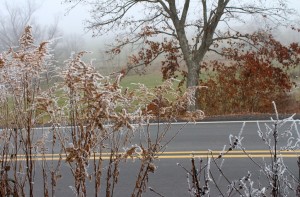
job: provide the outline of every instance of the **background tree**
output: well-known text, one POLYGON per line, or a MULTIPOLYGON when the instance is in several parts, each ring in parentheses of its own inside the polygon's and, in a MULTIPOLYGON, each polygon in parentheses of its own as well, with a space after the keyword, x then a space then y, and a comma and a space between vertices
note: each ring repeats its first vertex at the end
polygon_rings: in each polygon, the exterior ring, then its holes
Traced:
POLYGON ((40 6, 36 1, 32 0, 26 0, 17 5, 15 1, 7 1, 2 5, 0 5, 0 52, 6 50, 10 48, 19 46, 19 40, 24 31, 24 29, 28 24, 32 27, 31 31, 34 38, 35 44, 46 41, 47 40, 51 49, 51 54, 53 54, 51 67, 48 68, 53 71, 48 73, 55 75, 56 71, 54 70, 59 66, 63 66, 65 60, 69 58, 72 52, 78 52, 83 49, 84 44, 84 38, 76 34, 68 35, 63 35, 62 31, 59 27, 59 17, 53 17, 53 23, 49 22, 45 25, 40 23, 37 21, 36 12, 39 10, 40 6))
MULTIPOLYGON (((143 43, 147 48, 143 47, 141 52, 134 58, 135 62, 130 59, 130 68, 143 64, 151 63, 151 61, 163 53, 178 49, 185 63, 187 70, 187 87, 199 86, 200 65, 206 53, 211 50, 218 52, 222 52, 215 47, 222 41, 230 39, 242 39, 247 40, 246 34, 242 34, 239 30, 235 30, 236 25, 244 23, 252 17, 269 25, 265 26, 270 29, 274 26, 287 24, 287 22, 295 12, 289 8, 287 3, 280 0, 271 1, 225 0, 209 0, 193 1, 187 0, 183 1, 169 0, 100 0, 65 0, 66 3, 71 2, 73 6, 83 3, 92 5, 91 10, 91 17, 87 22, 86 27, 94 32, 95 36, 114 31, 119 33, 115 47, 112 52, 118 54, 123 47, 129 44, 138 43, 143 43), (153 43, 153 37, 163 34, 164 42, 173 43, 168 47, 164 47, 165 43, 153 43)), ((175 56, 169 59, 173 65, 177 66, 176 59, 181 56, 175 56)), ((191 105, 188 110, 194 110, 199 106, 191 105)))
MULTIPOLYGON (((61 33, 58 27, 58 22, 59 22, 58 18, 55 18, 53 24, 46 26, 41 25, 36 22, 34 15, 39 8, 35 1, 29 0, 22 4, 13 4, 12 2, 8 3, 7 1, 2 5, 0 15, 0 51, 3 51, 11 47, 18 46, 19 42, 19 39, 23 33, 24 29, 27 25, 32 25, 32 32, 35 39, 37 43, 46 40, 50 40, 57 37, 61 35, 61 33)), ((55 48, 57 41, 51 43, 51 47, 55 48)))

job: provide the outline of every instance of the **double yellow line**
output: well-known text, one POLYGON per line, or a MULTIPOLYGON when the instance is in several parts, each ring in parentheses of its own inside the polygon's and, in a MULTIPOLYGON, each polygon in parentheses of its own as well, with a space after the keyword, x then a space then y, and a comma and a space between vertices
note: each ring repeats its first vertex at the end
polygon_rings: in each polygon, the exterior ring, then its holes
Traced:
MULTIPOLYGON (((175 152, 166 152, 163 154, 159 156, 159 158, 166 159, 174 159, 178 158, 187 159, 194 157, 199 157, 203 158, 207 157, 211 157, 213 156, 215 158, 219 157, 219 156, 222 151, 177 151, 175 152)), ((239 150, 234 150, 227 152, 228 153, 223 152, 222 158, 246 158, 250 157, 255 158, 267 158, 272 156, 269 150, 248 150, 244 152, 245 151, 239 150)), ((300 156, 300 150, 296 150, 298 151, 279 151, 277 152, 278 156, 282 157, 286 157, 295 158, 300 156)))
MULTIPOLYGON (((212 157, 216 158, 220 155, 221 151, 173 151, 171 152, 164 152, 158 153, 157 158, 162 159, 190 159, 194 157, 196 158, 199 157, 204 158, 208 157, 212 157)), ((222 158, 248 158, 249 156, 253 158, 267 158, 271 157, 271 155, 270 151, 266 150, 247 150, 246 153, 240 150, 233 150, 226 153, 222 154, 222 158)), ((67 158, 67 154, 58 155, 60 154, 37 154, 32 156, 32 159, 37 161, 46 160, 46 161, 57 160, 61 159, 64 160, 67 158)), ((297 151, 278 151, 278 156, 289 158, 296 158, 300 156, 300 150, 295 150, 297 151)), ((104 161, 110 159, 110 153, 103 153, 102 152, 101 157, 104 161)), ((96 153, 91 155, 90 159, 99 159, 100 155, 100 153, 96 153)), ((26 160, 26 159, 25 155, 17 155, 16 159, 21 161, 22 160, 26 160)), ((138 156, 139 155, 135 154, 134 153, 133 158, 137 158, 138 156)), ((120 154, 124 155, 124 152, 120 153, 120 154)), ((130 157, 127 158, 130 159, 130 157)))

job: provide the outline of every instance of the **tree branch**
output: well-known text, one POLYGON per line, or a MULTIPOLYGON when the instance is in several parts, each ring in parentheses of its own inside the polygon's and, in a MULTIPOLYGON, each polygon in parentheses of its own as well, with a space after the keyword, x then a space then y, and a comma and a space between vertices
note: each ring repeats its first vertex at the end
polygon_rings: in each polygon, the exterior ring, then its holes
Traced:
POLYGON ((184 25, 186 22, 188 10, 189 10, 190 0, 185 0, 185 2, 181 17, 180 22, 181 25, 184 25))

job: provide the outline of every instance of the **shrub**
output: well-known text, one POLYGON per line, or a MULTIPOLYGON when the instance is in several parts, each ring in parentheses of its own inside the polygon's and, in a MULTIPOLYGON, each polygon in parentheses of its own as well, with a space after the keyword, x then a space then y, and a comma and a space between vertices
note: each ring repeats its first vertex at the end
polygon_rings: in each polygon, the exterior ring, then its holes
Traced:
POLYGON ((294 85, 288 74, 287 70, 298 65, 300 60, 299 55, 299 44, 293 43, 288 46, 284 46, 270 35, 259 32, 249 36, 252 41, 251 45, 246 45, 240 42, 230 43, 230 47, 222 49, 227 60, 227 64, 219 61, 214 61, 203 63, 202 68, 208 72, 208 77, 201 81, 201 85, 208 87, 200 89, 200 107, 209 114, 219 114, 257 112, 272 112, 272 107, 270 103, 273 101, 280 103, 282 99, 286 99, 288 93, 294 85))

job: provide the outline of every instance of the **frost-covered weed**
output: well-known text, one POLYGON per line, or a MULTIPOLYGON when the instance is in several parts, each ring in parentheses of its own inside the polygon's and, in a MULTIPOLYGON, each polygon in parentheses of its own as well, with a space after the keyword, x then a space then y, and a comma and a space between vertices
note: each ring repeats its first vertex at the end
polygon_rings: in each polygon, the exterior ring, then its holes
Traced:
POLYGON ((103 192, 107 196, 114 196, 114 192, 120 176, 120 163, 134 161, 140 165, 131 196, 141 196, 146 190, 149 177, 149 173, 153 173, 156 169, 157 154, 165 150, 166 146, 174 138, 166 139, 166 134, 170 126, 168 122, 174 121, 179 116, 188 120, 203 118, 203 111, 192 113, 186 111, 186 107, 194 102, 193 95, 194 88, 188 89, 184 94, 173 89, 173 79, 167 80, 160 86, 150 89, 140 83, 135 90, 123 89, 120 85, 120 81, 124 77, 123 73, 116 73, 106 76, 101 74, 89 63, 84 62, 82 58, 86 52, 75 54, 67 61, 65 67, 58 71, 54 69, 53 58, 48 48, 48 41, 35 46, 31 31, 31 27, 27 26, 20 40, 20 47, 12 49, 0 55, 0 125, 2 129, 0 136, 1 163, 0 170, 0 195, 33 196, 37 190, 35 183, 37 174, 42 174, 43 196, 55 196, 57 186, 62 178, 61 166, 62 162, 66 162, 73 177, 73 184, 69 188, 78 196, 88 196, 86 181, 91 181, 95 184, 92 193, 96 196, 103 192), (163 126, 159 126, 155 135, 150 134, 149 125, 150 119, 160 122, 163 118, 167 123, 163 126), (35 129, 37 126, 41 127, 45 124, 50 125, 50 129, 35 129), (132 139, 138 135, 139 142, 132 145, 132 139), (37 172, 37 166, 41 167, 41 172, 37 172), (53 157, 54 153, 58 153, 57 159, 53 157), (48 154, 52 155, 51 160, 48 154), (108 162, 103 161, 108 158, 108 162))
POLYGON ((266 145, 266 150, 269 150, 270 158, 263 158, 261 162, 251 157, 247 150, 243 145, 243 140, 247 140, 242 136, 245 126, 245 122, 237 136, 233 135, 229 135, 229 146, 224 145, 223 149, 216 158, 212 153, 212 151, 208 151, 208 159, 206 165, 201 158, 200 162, 201 166, 195 166, 194 157, 192 160, 192 167, 190 171, 187 171, 184 167, 178 164, 188 172, 189 176, 188 179, 189 193, 193 196, 232 196, 243 196, 247 197, 254 196, 271 196, 275 197, 290 196, 299 196, 299 177, 286 165, 282 153, 289 151, 290 154, 294 152, 294 156, 298 156, 299 144, 300 139, 299 130, 300 121, 293 119, 294 115, 281 120, 277 111, 275 103, 273 102, 276 118, 274 119, 271 118, 271 123, 265 123, 264 128, 257 122, 257 132, 262 143, 266 145), (233 180, 228 179, 226 175, 226 169, 222 168, 224 161, 223 156, 235 150, 240 150, 256 167, 256 171, 252 172, 249 170, 247 175, 233 180), (221 179, 227 183, 227 190, 224 190, 220 182, 221 179), (214 177, 215 171, 219 172, 220 176, 219 181, 214 177), (208 188, 206 193, 203 192, 206 187, 208 188), (259 175, 259 177, 255 177, 254 175, 259 175), (196 174, 196 176, 191 175, 196 174))

